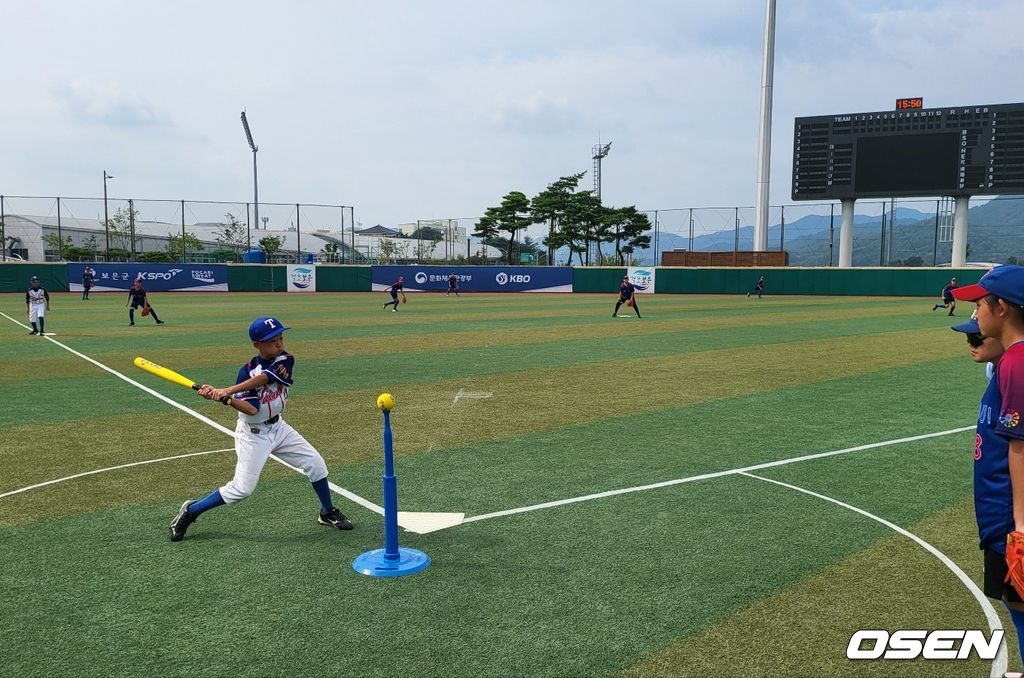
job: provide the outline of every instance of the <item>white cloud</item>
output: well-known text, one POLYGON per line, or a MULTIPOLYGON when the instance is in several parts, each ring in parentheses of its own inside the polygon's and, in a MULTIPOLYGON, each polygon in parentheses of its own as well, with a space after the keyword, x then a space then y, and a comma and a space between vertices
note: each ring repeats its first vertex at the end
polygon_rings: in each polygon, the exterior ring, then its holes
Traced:
MULTIPOLYGON (((10 8, 5 50, 30 66, 5 71, 5 94, 19 104, 8 108, 0 138, 7 162, 0 164, 0 192, 42 195, 97 194, 103 168, 115 173, 121 196, 243 200, 251 196, 251 157, 238 116, 245 106, 259 146, 260 198, 274 201, 354 204, 361 222, 390 224, 422 218, 476 216, 510 189, 536 193, 559 176, 591 168, 590 150, 599 137, 614 144, 603 170, 606 202, 650 208, 753 204, 764 4, 747 0, 614 2, 401 2, 376 5, 337 3, 204 3, 193 0, 167 5, 100 0, 89 5, 26 3, 10 8)), ((1024 21, 1024 3, 1014 0, 981 3, 923 0, 792 0, 779 4, 774 101, 772 202, 788 202, 792 123, 795 116, 888 109, 897 96, 924 96, 927 104, 1002 103, 1021 99, 1023 50, 1016 34, 1024 21)))

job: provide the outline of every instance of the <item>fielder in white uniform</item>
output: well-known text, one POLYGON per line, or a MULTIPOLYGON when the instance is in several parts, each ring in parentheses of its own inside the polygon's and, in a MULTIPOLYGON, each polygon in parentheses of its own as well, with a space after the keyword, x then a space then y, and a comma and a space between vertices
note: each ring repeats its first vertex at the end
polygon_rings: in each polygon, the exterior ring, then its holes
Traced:
POLYGON ((30 335, 44 336, 44 321, 45 311, 50 311, 49 302, 49 296, 45 289, 40 286, 40 279, 36 276, 32 276, 30 289, 26 291, 25 299, 26 301, 26 309, 32 329, 30 335))
POLYGON ((240 501, 251 495, 256 488, 262 469, 271 454, 299 469, 311 482, 320 502, 319 523, 343 530, 353 529, 352 522, 333 505, 327 479, 328 471, 324 460, 317 450, 282 418, 293 379, 294 357, 284 350, 283 334, 286 329, 277 318, 262 316, 251 322, 248 334, 259 354, 241 367, 235 385, 222 390, 205 384, 197 392, 206 399, 215 400, 231 397, 231 406, 239 412, 235 433, 236 467, 232 480, 199 501, 186 500, 170 524, 170 541, 182 541, 189 526, 204 512, 215 507, 240 501))

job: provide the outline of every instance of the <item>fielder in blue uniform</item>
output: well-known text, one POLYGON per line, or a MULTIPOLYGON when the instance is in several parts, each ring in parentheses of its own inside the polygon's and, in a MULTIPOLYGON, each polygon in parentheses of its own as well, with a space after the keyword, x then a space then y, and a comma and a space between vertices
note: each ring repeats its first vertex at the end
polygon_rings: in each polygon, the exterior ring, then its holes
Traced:
POLYGON ((956 298, 952 291, 958 288, 957 279, 953 277, 950 282, 942 288, 941 295, 943 300, 941 304, 934 304, 932 311, 933 311, 939 308, 949 308, 948 316, 953 316, 956 306, 956 298))
POLYGON ((459 296, 458 291, 459 288, 458 283, 458 278, 455 272, 452 272, 448 277, 448 290, 445 296, 449 296, 453 291, 457 297, 459 296))
POLYGON ((641 317, 637 302, 635 296, 635 286, 629 280, 628 276, 623 276, 620 286, 619 297, 612 315, 612 317, 617 317, 617 313, 621 305, 630 301, 638 319, 641 317))
POLYGON ((763 299, 763 295, 765 286, 765 276, 761 275, 757 280, 752 290, 745 295, 749 298, 753 294, 757 294, 759 299, 763 299))
POLYGON ((30 287, 26 292, 25 298, 26 304, 26 310, 32 329, 30 335, 44 336, 44 320, 45 312, 50 310, 49 297, 48 292, 42 288, 40 280, 37 276, 32 276, 30 282, 30 287))
POLYGON ((128 299, 125 304, 126 308, 130 303, 129 315, 130 321, 129 326, 135 326, 135 310, 140 307, 144 309, 148 309, 148 314, 151 315, 157 324, 165 324, 158 317, 153 307, 149 304, 147 291, 143 287, 141 280, 137 279, 133 283, 132 287, 128 292, 128 299))
POLYGON ((398 294, 400 293, 405 296, 403 289, 404 285, 404 276, 399 276, 399 278, 386 289, 390 294, 392 301, 383 304, 383 309, 386 309, 388 305, 393 305, 392 311, 396 312, 399 301, 398 300, 398 294))
POLYGON ((240 368, 235 385, 221 389, 204 384, 197 393, 210 401, 232 397, 230 406, 239 412, 235 433, 236 469, 231 481, 197 501, 186 500, 170 524, 170 540, 175 542, 183 539, 189 526, 204 512, 216 507, 241 501, 254 493, 263 467, 272 454, 300 470, 310 481, 321 505, 317 523, 343 530, 351 530, 353 526, 350 520, 333 506, 326 463, 314 447, 282 418, 290 388, 293 384, 294 357, 284 350, 283 333, 288 329, 276 317, 260 316, 250 324, 248 334, 258 354, 240 368))
POLYGON ((82 280, 83 291, 82 300, 90 300, 89 294, 95 280, 95 272, 92 268, 87 266, 83 271, 82 280))
POLYGON ((976 519, 979 527, 980 547, 984 552, 984 590, 987 596, 1004 601, 1016 627, 1022 656, 1024 656, 1024 594, 1006 581, 1008 570, 1006 547, 1008 535, 1015 530, 1024 532, 1024 503, 1014 500, 1014 487, 1024 487, 1024 423, 1020 420, 1024 407, 1024 266, 1000 266, 987 273, 978 284, 953 289, 953 294, 961 300, 978 302, 972 321, 955 326, 956 330, 967 332, 973 358, 978 362, 994 362, 995 366, 980 405, 974 453, 974 484, 976 519))

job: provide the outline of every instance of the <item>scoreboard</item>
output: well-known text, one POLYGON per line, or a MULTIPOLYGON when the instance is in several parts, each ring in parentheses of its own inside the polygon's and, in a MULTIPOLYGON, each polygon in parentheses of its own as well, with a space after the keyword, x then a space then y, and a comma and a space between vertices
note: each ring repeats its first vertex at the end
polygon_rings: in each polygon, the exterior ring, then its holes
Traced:
POLYGON ((794 129, 792 200, 805 200, 939 196, 961 197, 979 195, 1024 194, 1024 103, 942 108, 912 108, 920 99, 901 99, 897 103, 899 110, 881 112, 796 118, 794 129))

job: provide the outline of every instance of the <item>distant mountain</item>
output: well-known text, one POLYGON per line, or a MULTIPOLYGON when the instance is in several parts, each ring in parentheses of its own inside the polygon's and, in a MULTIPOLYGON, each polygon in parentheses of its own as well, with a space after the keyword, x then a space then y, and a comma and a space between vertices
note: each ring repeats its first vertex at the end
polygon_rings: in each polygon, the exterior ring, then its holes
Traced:
MULTIPOLYGON (((968 258, 974 261, 1004 262, 1013 257, 1024 261, 1024 198, 1016 196, 998 198, 971 208, 968 214, 968 258)), ((936 221, 934 212, 930 213, 897 205, 894 225, 890 230, 886 214, 887 236, 892 239, 887 258, 890 263, 917 258, 925 265, 949 263, 951 256, 951 243, 936 243, 936 221)), ((790 252, 790 264, 794 266, 821 266, 829 264, 829 241, 830 219, 827 215, 807 215, 785 224, 777 223, 769 227, 768 239, 769 249, 779 249, 780 238, 785 249, 790 252)), ((876 266, 885 259, 881 239, 882 215, 855 214, 853 262, 855 266, 876 266)), ((737 248, 736 228, 727 228, 693 237, 692 251, 730 251, 737 248)), ((658 262, 661 252, 689 248, 689 232, 662 232, 658 236, 658 262)), ((738 250, 752 250, 754 227, 748 224, 738 228, 738 250)), ((831 222, 833 230, 833 264, 838 260, 840 213, 838 204, 831 222)), ((652 248, 636 252, 645 264, 656 263, 652 248)), ((801 206, 787 206, 787 211, 798 212, 801 206)), ((559 258, 564 261, 566 254, 561 252, 559 258)))

